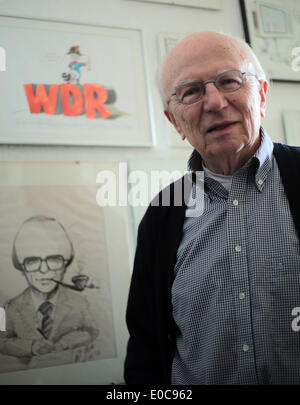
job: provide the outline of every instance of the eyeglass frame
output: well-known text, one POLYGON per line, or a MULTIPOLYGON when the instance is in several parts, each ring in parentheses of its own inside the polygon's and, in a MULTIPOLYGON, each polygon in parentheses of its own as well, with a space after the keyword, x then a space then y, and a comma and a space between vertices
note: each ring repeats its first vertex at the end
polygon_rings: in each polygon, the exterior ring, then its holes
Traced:
POLYGON ((217 75, 215 79, 213 80, 208 80, 203 82, 201 81, 193 81, 188 83, 184 83, 177 86, 174 93, 170 96, 167 102, 167 106, 169 106, 170 101, 173 96, 176 96, 176 100, 181 104, 187 105, 191 105, 196 103, 200 101, 205 94, 206 89, 206 85, 209 83, 213 83, 218 90, 220 89, 217 87, 216 82, 220 76, 221 76, 229 72, 234 72, 232 71, 239 72, 242 76, 242 81, 240 87, 234 90, 225 91, 219 90, 223 93, 232 93, 240 89, 244 85, 246 76, 253 76, 255 77, 259 80, 258 76, 256 74, 245 72, 241 72, 240 70, 236 69, 230 69, 232 70, 225 71, 217 75), (185 103, 180 100, 177 95, 177 93, 178 89, 186 87, 194 84, 201 84, 203 87, 203 93, 199 99, 190 103, 185 103))
POLYGON ((47 261, 49 258, 54 258, 54 257, 58 258, 62 258, 64 267, 67 267, 67 264, 71 262, 69 261, 72 259, 66 259, 61 255, 51 255, 44 258, 44 259, 38 256, 29 256, 25 258, 24 259, 22 264, 21 262, 21 265, 26 272, 29 273, 37 272, 41 270, 42 264, 44 261, 46 264, 49 272, 50 271, 60 271, 63 269, 61 268, 55 269, 51 269, 48 264, 47 261), (27 270, 25 266, 25 261, 28 259, 38 259, 40 260, 40 264, 38 269, 34 270, 27 270))

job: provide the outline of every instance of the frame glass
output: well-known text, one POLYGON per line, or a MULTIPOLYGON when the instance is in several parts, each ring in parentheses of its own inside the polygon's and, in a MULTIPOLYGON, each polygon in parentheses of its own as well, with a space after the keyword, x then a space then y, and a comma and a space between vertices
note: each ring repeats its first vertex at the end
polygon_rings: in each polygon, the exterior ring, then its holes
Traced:
POLYGON ((240 4, 243 22, 246 41, 250 44, 261 63, 269 78, 275 81, 281 81, 300 82, 300 76, 299 71, 300 69, 300 5, 298 0, 287 0, 283 2, 276 0, 269 0, 265 1, 259 0, 240 0, 240 4))
POLYGON ((0 29, 1 45, 6 52, 6 72, 1 72, 0 79, 1 90, 0 99, 0 143, 18 144, 95 145, 120 146, 152 146, 152 139, 148 109, 141 38, 141 32, 137 30, 95 26, 7 17, 0 17, 0 29))
POLYGON ((105 384, 118 384, 123 382, 123 364, 125 357, 128 335, 125 320, 125 312, 129 288, 131 263, 127 206, 99 206, 95 200, 100 188, 95 181, 99 173, 108 173, 118 181, 119 172, 117 163, 32 163, 12 162, 0 164, 0 184, 1 192, 0 205, 2 213, 0 220, 0 307, 6 310, 6 332, 0 330, 0 385, 37 384, 62 384, 66 385, 105 384), (29 279, 15 264, 14 259, 23 248, 34 250, 33 255, 45 257, 50 254, 58 254, 62 252, 43 252, 50 248, 59 249, 63 244, 51 237, 50 227, 43 235, 50 241, 44 244, 28 230, 22 242, 16 242, 16 235, 27 225, 34 225, 45 218, 53 220, 54 225, 61 224, 72 243, 73 251, 73 259, 59 282, 54 308, 53 330, 49 342, 54 344, 57 338, 68 339, 68 343, 58 350, 52 348, 46 353, 35 353, 28 348, 28 342, 40 340, 39 312, 31 293, 33 282, 36 288, 48 288, 46 284, 55 282, 44 269, 39 278, 44 278, 40 281, 29 279), (91 320, 89 328, 97 331, 92 342, 79 341, 76 332, 80 334, 83 328, 79 322, 86 324, 87 319, 91 320), (8 347, 7 343, 12 336, 12 348, 8 347), (19 347, 16 353, 14 347, 19 347), (78 316, 80 309, 82 316, 78 316), (16 254, 13 253, 16 245, 16 254))

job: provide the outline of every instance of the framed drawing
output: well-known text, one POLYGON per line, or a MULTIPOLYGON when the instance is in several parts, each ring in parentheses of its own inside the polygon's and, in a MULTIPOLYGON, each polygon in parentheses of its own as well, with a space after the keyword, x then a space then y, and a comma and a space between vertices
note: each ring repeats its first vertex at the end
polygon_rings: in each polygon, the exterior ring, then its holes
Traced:
POLYGON ((296 111, 290 110, 292 111, 283 111, 283 120, 286 139, 286 143, 289 145, 294 146, 300 146, 300 135, 299 131, 300 125, 300 111, 296 111))
MULTIPOLYGON (((177 43, 182 39, 190 33, 168 33, 162 32, 157 35, 158 39, 159 57, 162 62, 166 56, 177 43)), ((191 149, 191 147, 187 140, 183 141, 182 140, 172 124, 165 120, 169 136, 170 144, 175 147, 183 148, 187 148, 191 149)))
POLYGON ((144 146, 152 145, 141 41, 141 32, 137 30, 82 25, 5 17, 0 17, 0 31, 1 45, 6 52, 6 72, 1 72, 0 79, 1 90, 0 99, 0 143, 79 145, 144 146))
POLYGON ((202 8, 217 10, 221 9, 222 0, 138 0, 136 1, 148 2, 166 4, 176 5, 189 7, 202 8))
POLYGON ((300 54, 300 5, 298 0, 287 0, 283 2, 280 0, 240 0, 241 9, 244 27, 246 41, 250 44, 260 61, 268 76, 275 81, 285 81, 300 82, 300 64, 298 65, 300 54))
POLYGON ((5 309, 6 320, 5 331, 0 330, 0 385, 13 384, 102 384, 119 383, 123 381, 123 366, 127 341, 127 331, 125 323, 125 313, 130 277, 130 266, 126 207, 114 206, 99 206, 95 200, 100 189, 95 180, 99 173, 108 173, 118 181, 118 164, 52 163, 0 163, 0 205, 2 212, 0 220, 0 307, 5 309))

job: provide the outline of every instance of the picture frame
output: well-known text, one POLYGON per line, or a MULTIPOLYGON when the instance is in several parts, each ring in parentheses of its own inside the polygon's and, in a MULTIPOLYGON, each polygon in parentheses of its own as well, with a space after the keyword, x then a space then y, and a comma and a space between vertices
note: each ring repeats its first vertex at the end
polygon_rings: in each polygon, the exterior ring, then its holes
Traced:
POLYGON ((183 6, 187 7, 202 8, 208 9, 217 10, 221 9, 222 5, 222 0, 136 0, 134 1, 148 2, 166 4, 183 6))
POLYGON ((300 138, 299 134, 300 122, 300 111, 294 110, 285 110, 287 111, 283 111, 283 121, 286 140, 286 143, 291 146, 300 146, 300 138))
MULTIPOLYGON (((163 61, 166 56, 177 43, 182 39, 190 33, 161 32, 157 34, 158 48, 160 60, 163 61)), ((165 122, 167 132, 169 136, 169 141, 171 146, 178 148, 182 148, 191 149, 191 146, 186 139, 183 141, 173 125, 166 119, 165 122)))
POLYGON ((274 81, 300 82, 300 66, 299 62, 300 50, 300 5, 298 1, 292 0, 286 0, 284 3, 277 0, 240 0, 240 5, 246 41, 249 43, 262 65, 268 77, 274 81))
MULTIPOLYGON (((131 260, 127 207, 118 205, 100 205, 98 195, 102 183, 95 181, 101 173, 108 174, 115 179, 117 184, 119 180, 119 164, 108 162, 103 163, 3 162, 0 165, 0 183, 1 193, 0 204, 2 212, 0 238, 1 263, 0 268, 0 307, 6 308, 6 329, 8 336, 0 331, 0 385, 33 385, 38 384, 91 385, 123 384, 123 368, 128 338, 127 328, 125 322, 125 313, 131 274, 131 260), (55 302, 54 318, 63 309, 71 323, 72 313, 83 300, 88 302, 88 312, 84 312, 84 320, 89 314, 94 321, 92 327, 100 332, 90 347, 85 344, 78 346, 79 340, 74 346, 45 354, 33 352, 26 356, 9 352, 9 347, 7 343, 3 346, 3 341, 11 336, 13 324, 15 344, 22 350, 30 339, 36 339, 37 333, 34 324, 38 319, 32 304, 16 307, 12 307, 12 303, 19 302, 21 296, 28 295, 30 284, 22 271, 16 268, 12 253, 15 246, 16 257, 25 249, 38 249, 40 253, 34 253, 42 256, 43 245, 37 237, 34 241, 28 228, 23 244, 17 237, 30 224, 36 225, 36 219, 55 219, 54 225, 61 224, 73 246, 74 259, 66 270, 60 292, 76 295, 72 300, 62 302, 59 295, 55 302), (89 288, 74 291, 74 275, 89 275, 89 288), (24 308, 28 312, 19 318, 10 308, 24 308), (33 333, 24 340, 22 333, 29 334, 29 325, 33 325, 33 333)), ((55 333, 66 324, 67 320, 56 323, 55 333)), ((54 246, 50 231, 46 248, 54 246)), ((53 281, 41 281, 43 288, 47 288, 47 284, 53 281)), ((71 334, 76 331, 77 320, 71 328, 71 334)), ((50 335, 50 342, 55 342, 56 337, 50 335)), ((57 248, 63 244, 58 241, 57 248)))
POLYGON ((0 30, 1 44, 6 54, 6 71, 0 73, 0 143, 13 144, 132 146, 152 146, 152 137, 148 106, 148 97, 146 87, 141 31, 133 29, 45 21, 33 19, 5 17, 0 17, 0 30))

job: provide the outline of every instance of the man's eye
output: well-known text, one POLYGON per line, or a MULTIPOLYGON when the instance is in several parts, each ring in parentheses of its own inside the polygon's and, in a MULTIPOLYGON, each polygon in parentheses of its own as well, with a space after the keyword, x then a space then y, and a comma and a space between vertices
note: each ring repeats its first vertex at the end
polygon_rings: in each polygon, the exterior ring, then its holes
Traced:
POLYGON ((201 92, 200 93, 200 88, 197 86, 193 86, 195 87, 189 87, 184 90, 182 94, 182 98, 183 100, 187 98, 191 97, 195 95, 199 95, 201 92))
POLYGON ((25 261, 26 265, 31 265, 35 264, 40 260, 36 258, 31 258, 33 259, 26 259, 25 261))
POLYGON ((232 87, 239 86, 241 83, 241 81, 235 78, 225 78, 221 80, 220 79, 219 86, 226 88, 227 87, 232 87))

